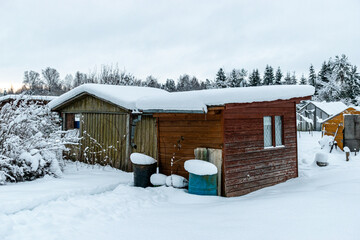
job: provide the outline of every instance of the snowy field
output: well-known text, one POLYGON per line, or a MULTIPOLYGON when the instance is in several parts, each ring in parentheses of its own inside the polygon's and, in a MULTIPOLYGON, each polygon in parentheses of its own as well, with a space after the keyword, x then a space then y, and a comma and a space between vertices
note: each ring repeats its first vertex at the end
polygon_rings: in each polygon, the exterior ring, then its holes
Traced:
POLYGON ((301 133, 299 140, 299 178, 240 197, 232 198, 210 197, 190 195, 186 191, 165 187, 144 189, 132 187, 132 175, 111 168, 95 167, 82 164, 68 163, 62 178, 47 177, 31 182, 0 186, 0 239, 35 239, 39 240, 100 239, 106 240, 117 239, 207 239, 337 239, 360 239, 360 157, 352 155, 349 163, 345 161, 345 154, 337 149, 329 156, 329 167, 320 168, 313 164, 314 154, 319 151, 328 152, 328 149, 321 150, 318 142, 320 134, 301 133))

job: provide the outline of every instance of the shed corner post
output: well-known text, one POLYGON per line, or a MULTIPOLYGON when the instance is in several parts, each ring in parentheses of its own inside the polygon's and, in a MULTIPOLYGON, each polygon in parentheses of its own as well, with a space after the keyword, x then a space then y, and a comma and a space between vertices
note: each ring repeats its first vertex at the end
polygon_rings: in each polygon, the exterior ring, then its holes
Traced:
POLYGON ((226 167, 225 168, 226 160, 226 153, 225 134, 225 119, 226 107, 226 103, 224 107, 224 108, 221 112, 221 119, 222 137, 222 157, 221 176, 221 191, 220 196, 222 196, 226 197, 227 195, 225 183, 226 175, 225 177, 226 167))
MULTIPOLYGON (((295 127, 295 135, 296 145, 295 143, 296 151, 296 177, 300 176, 299 175, 298 159, 298 145, 297 130, 296 115, 295 113, 295 119, 294 123, 295 127)), ((294 110, 296 114, 296 100, 294 103, 294 110)))
POLYGON ((126 156, 125 161, 125 165, 126 171, 131 171, 132 169, 130 158, 131 151, 131 147, 130 143, 131 139, 131 126, 130 128, 131 120, 131 115, 130 113, 126 115, 126 147, 125 154, 126 156))

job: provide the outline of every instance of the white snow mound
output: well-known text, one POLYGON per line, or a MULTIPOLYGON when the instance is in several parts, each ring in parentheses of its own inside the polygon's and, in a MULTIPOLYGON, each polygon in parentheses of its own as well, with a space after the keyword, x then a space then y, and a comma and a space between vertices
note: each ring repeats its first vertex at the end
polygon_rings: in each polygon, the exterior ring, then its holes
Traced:
POLYGON ((150 165, 155 163, 158 161, 153 158, 144 154, 138 153, 132 153, 130 156, 131 162, 135 164, 144 165, 150 165))
POLYGON ((190 173, 203 176, 204 175, 212 175, 217 174, 218 171, 216 166, 213 164, 209 162, 201 160, 197 160, 196 159, 192 160, 187 160, 184 165, 185 170, 189 172, 190 173))
POLYGON ((326 163, 328 162, 328 156, 327 154, 318 152, 317 154, 316 152, 315 158, 315 162, 326 163))
POLYGON ((350 153, 350 149, 346 146, 343 148, 344 152, 350 153))
POLYGON ((173 174, 173 175, 167 177, 166 180, 166 186, 170 187, 171 186, 175 187, 176 188, 183 188, 187 186, 188 186, 188 180, 185 178, 181 176, 173 174))
POLYGON ((159 173, 158 173, 151 175, 150 180, 150 181, 153 186, 162 186, 166 184, 166 180, 167 176, 163 174, 159 173))

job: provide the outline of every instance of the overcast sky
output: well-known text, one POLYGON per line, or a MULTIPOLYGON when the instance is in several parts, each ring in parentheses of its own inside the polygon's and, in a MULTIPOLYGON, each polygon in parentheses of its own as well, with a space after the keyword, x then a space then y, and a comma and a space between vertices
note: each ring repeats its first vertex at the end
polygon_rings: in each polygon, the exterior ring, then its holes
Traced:
POLYGON ((62 78, 69 73, 73 74, 78 70, 86 73, 95 68, 100 69, 102 64, 115 64, 140 78, 153 75, 163 82, 168 78, 176 79, 182 74, 186 73, 197 76, 200 80, 213 79, 218 69, 222 66, 227 72, 234 68, 244 68, 248 70, 258 68, 262 74, 267 63, 284 71, 296 71, 298 75, 307 74, 311 62, 318 71, 323 61, 343 53, 349 57, 350 62, 360 67, 360 0, 292 1, 269 1, 244 0, 232 1, 174 1, 166 0, 130 1, 101 0, 97 1, 53 0, 0 0, 0 88, 9 87, 11 83, 16 87, 21 84, 24 70, 34 70, 39 72, 47 66, 55 68, 60 72, 62 78))

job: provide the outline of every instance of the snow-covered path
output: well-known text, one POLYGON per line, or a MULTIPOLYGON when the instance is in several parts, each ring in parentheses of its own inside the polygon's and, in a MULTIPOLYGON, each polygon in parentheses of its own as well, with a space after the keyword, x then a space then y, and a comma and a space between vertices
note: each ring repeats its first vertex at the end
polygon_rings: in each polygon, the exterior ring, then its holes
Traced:
POLYGON ((164 187, 143 189, 130 186, 132 175, 110 169, 88 168, 81 166, 77 172, 73 166, 69 166, 62 179, 47 178, 33 182, 0 187, 0 239, 123 239, 330 239, 360 239, 360 230, 358 226, 360 219, 360 157, 352 157, 351 162, 344 162, 344 154, 337 150, 330 155, 330 166, 322 169, 311 164, 316 151, 320 151, 317 142, 319 134, 315 133, 314 137, 302 132, 299 143, 299 157, 300 177, 272 187, 266 188, 245 196, 234 198, 208 197, 191 195, 182 190, 164 187))

